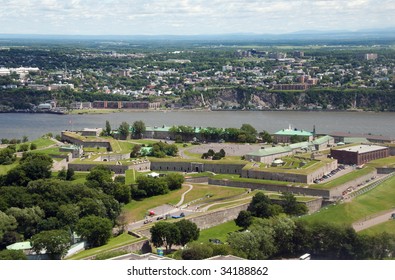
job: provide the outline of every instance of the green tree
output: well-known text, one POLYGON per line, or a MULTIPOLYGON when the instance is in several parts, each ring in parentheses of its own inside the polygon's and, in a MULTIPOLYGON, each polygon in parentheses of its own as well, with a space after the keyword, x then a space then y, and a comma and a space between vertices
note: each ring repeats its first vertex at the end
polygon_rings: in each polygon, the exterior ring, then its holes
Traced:
POLYGON ((272 143, 273 141, 272 137, 267 131, 263 131, 259 133, 259 137, 261 138, 263 143, 272 143))
POLYGON ((25 238, 29 238, 38 232, 38 224, 41 222, 45 215, 44 211, 38 206, 34 206, 30 208, 26 208, 20 209, 22 208, 13 207, 9 208, 6 212, 6 214, 15 218, 18 224, 17 231, 25 236, 25 238))
POLYGON ((180 239, 180 232, 178 227, 173 223, 161 222, 157 222, 150 230, 152 243, 157 247, 165 246, 167 252, 170 252, 171 250, 172 245, 177 244, 179 244, 178 243, 180 239))
POLYGON ((62 226, 67 226, 73 231, 79 219, 80 213, 80 207, 76 204, 64 204, 60 206, 59 205, 59 209, 57 213, 57 217, 62 226))
POLYGON ((305 215, 308 211, 308 209, 306 205, 302 203, 298 203, 295 197, 292 193, 288 192, 283 192, 281 198, 283 201, 282 206, 284 210, 284 212, 290 215, 295 216, 305 215))
POLYGON ((59 179, 64 180, 66 179, 66 170, 64 166, 59 172, 57 176, 59 179))
POLYGON ((139 157, 140 156, 140 152, 142 147, 141 145, 137 145, 137 144, 133 146, 132 151, 130 155, 130 157, 135 158, 139 157))
POLYGON ((252 223, 252 215, 250 211, 243 210, 239 212, 238 216, 235 220, 236 225, 243 228, 243 229, 247 229, 252 223))
POLYGON ((99 165, 92 168, 86 178, 87 182, 85 183, 90 187, 99 188, 103 189, 105 185, 105 183, 112 182, 112 177, 111 170, 106 167, 107 166, 102 165, 99 165))
POLYGON ((31 143, 30 146, 30 150, 36 150, 37 149, 37 145, 35 143, 31 143))
POLYGON ((0 260, 27 260, 27 257, 22 250, 4 250, 0 251, 0 260))
POLYGON ((109 121, 107 120, 106 120, 104 132, 105 136, 111 136, 112 132, 111 126, 109 121))
POLYGON ((141 139, 143 135, 143 134, 146 130, 146 126, 144 122, 140 120, 139 121, 135 121, 132 126, 133 136, 134 138, 141 139))
POLYGON ((10 148, 0 149, 0 165, 8 165, 14 163, 16 159, 15 151, 12 149, 10 148))
POLYGON ((64 178, 68 181, 70 181, 74 179, 74 173, 75 175, 74 169, 73 169, 69 167, 67 170, 66 174, 66 178, 64 178))
POLYGON ((183 219, 175 223, 175 224, 178 228, 180 232, 180 238, 177 244, 179 244, 183 246, 186 244, 199 238, 199 231, 200 231, 196 224, 188 220, 183 219))
POLYGON ((253 198, 248 208, 248 212, 249 210, 253 216, 263 218, 269 218, 269 217, 277 215, 283 212, 283 208, 279 205, 273 204, 269 198, 264 194, 260 192, 253 197, 253 198))
POLYGON ((128 138, 129 134, 130 127, 128 123, 126 122, 122 122, 119 127, 118 130, 120 136, 121 137, 119 138, 124 140, 128 138))
POLYGON ((201 244, 196 242, 192 242, 186 249, 182 250, 181 256, 183 260, 200 260, 209 258, 213 256, 213 248, 208 244, 201 244))
POLYGON ((91 215, 93 216, 88 216, 83 218, 79 220, 76 226, 76 232, 80 235, 87 240, 91 247, 97 247, 106 244, 112 235, 112 224, 109 219, 95 216, 91 215))
POLYGON ((70 241, 70 235, 67 231, 63 230, 51 230, 47 231, 43 231, 31 237, 31 241, 33 250, 37 253, 39 253, 44 250, 48 253, 51 259, 60 259, 65 256, 71 244, 70 241))
POLYGON ((167 183, 169 189, 172 190, 180 189, 185 180, 183 175, 176 173, 168 173, 164 178, 167 183))
POLYGON ((0 212, 0 242, 2 242, 4 235, 8 232, 14 231, 17 227, 17 222, 14 216, 10 215, 8 215, 5 213, 1 211, 0 212))

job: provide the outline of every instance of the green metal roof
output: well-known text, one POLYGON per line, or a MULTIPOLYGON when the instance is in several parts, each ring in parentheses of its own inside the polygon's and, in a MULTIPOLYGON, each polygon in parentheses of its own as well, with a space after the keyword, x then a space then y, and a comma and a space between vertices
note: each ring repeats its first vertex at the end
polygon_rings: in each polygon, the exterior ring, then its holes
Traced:
POLYGON ((32 247, 30 241, 25 241, 27 242, 18 242, 10 245, 6 247, 9 250, 27 250, 32 249, 32 247))
POLYGON ((343 142, 347 144, 350 143, 369 143, 369 142, 366 138, 356 137, 345 137, 343 142))
POLYGON ((291 144, 288 146, 292 149, 297 149, 308 148, 311 144, 311 142, 310 142, 304 141, 306 142, 302 142, 291 144))
POLYGON ((292 151, 292 148, 288 146, 282 147, 283 146, 279 146, 277 147, 272 147, 258 150, 258 151, 247 154, 247 155, 254 156, 267 156, 272 155, 289 152, 292 151))
POLYGON ((275 133, 275 135, 280 135, 291 136, 295 135, 300 136, 312 136, 314 135, 310 132, 302 130, 288 129, 284 129, 275 133))
POLYGON ((320 145, 326 143, 326 142, 334 140, 334 138, 330 136, 326 135, 326 136, 321 137, 317 139, 312 142, 315 145, 320 145))

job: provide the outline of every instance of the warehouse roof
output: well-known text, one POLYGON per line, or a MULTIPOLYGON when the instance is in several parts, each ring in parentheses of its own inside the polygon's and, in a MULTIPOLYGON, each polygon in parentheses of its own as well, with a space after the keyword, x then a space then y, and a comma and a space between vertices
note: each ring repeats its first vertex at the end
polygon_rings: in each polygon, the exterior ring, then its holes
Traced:
POLYGON ((272 147, 258 150, 258 151, 247 154, 247 155, 254 156, 266 156, 290 152, 292 151, 292 148, 288 146, 282 147, 284 146, 280 146, 276 147, 272 147))
POLYGON ((339 149, 337 150, 345 151, 361 153, 365 153, 370 152, 381 150, 388 149, 388 147, 386 147, 375 145, 360 145, 356 146, 339 149))
POLYGON ((302 130, 292 129, 284 129, 275 133, 275 135, 281 135, 290 136, 294 135, 301 136, 310 136, 314 135, 310 132, 302 130))

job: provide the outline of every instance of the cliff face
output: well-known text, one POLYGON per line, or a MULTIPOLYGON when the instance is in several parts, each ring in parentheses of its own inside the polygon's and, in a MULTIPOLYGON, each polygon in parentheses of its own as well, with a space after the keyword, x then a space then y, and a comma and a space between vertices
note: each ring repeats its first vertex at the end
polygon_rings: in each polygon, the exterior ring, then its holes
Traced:
POLYGON ((234 89, 223 89, 215 91, 201 92, 188 97, 188 100, 184 100, 190 105, 198 107, 203 105, 201 96, 204 95, 205 105, 220 109, 336 109, 340 110, 351 109, 361 109, 381 111, 395 111, 395 90, 383 91, 372 89, 336 89, 316 88, 305 91, 276 91, 260 90, 248 88, 236 88, 234 89))

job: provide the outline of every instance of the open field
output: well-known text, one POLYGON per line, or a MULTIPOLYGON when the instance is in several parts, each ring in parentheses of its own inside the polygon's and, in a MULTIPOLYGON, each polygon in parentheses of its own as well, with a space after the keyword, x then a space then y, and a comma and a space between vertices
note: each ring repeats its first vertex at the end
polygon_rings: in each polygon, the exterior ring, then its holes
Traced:
POLYGON ((124 233, 116 237, 112 238, 111 238, 107 244, 102 246, 86 250, 83 251, 74 255, 66 259, 73 260, 79 260, 92 256, 96 255, 100 253, 106 252, 112 249, 117 248, 140 240, 142 240, 137 238, 126 233, 124 233))
POLYGON ((222 242, 226 242, 227 241, 228 233, 231 233, 240 230, 241 228, 236 225, 234 221, 230 221, 225 223, 200 231, 199 240, 198 238, 197 242, 201 242, 208 243, 210 238, 211 239, 218 239, 222 241, 222 242))
POLYGON ((147 212, 149 210, 162 205, 167 204, 176 204, 180 199, 182 194, 190 188, 184 186, 180 189, 167 194, 146 198, 140 201, 133 201, 124 206, 122 210, 124 213, 128 222, 134 222, 143 219, 147 212))
POLYGON ((8 165, 0 165, 0 175, 4 175, 8 173, 8 171, 12 169, 17 166, 18 166, 18 160, 16 161, 12 164, 8 165))
POLYGON ((267 180, 255 179, 246 178, 242 178, 238 175, 224 174, 221 174, 213 176, 213 179, 225 179, 240 182, 245 182, 266 184, 273 185, 292 186, 306 186, 306 184, 300 183, 294 183, 282 181, 267 180))
POLYGON ((389 221, 382 223, 372 227, 359 232, 359 234, 374 235, 378 234, 379 233, 386 232, 391 234, 395 234, 395 220, 389 220, 389 221))
POLYGON ((349 202, 329 206, 320 210, 320 211, 311 215, 305 216, 302 218, 308 221, 327 221, 339 224, 345 224, 349 225, 366 217, 371 216, 377 213, 394 208, 395 206, 395 188, 393 187, 395 183, 395 177, 391 178, 375 188, 355 198, 349 202))
POLYGON ((368 166, 377 167, 395 167, 395 156, 391 156, 389 157, 388 157, 371 161, 368 163, 367 164, 368 166))

